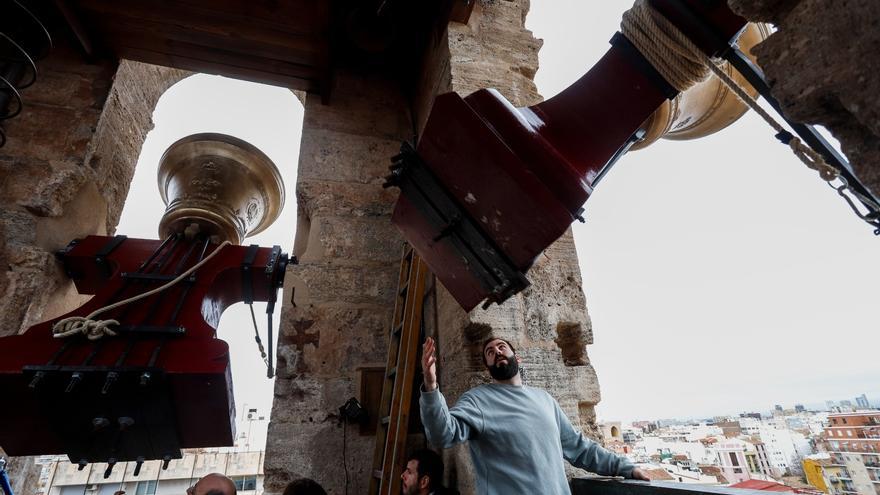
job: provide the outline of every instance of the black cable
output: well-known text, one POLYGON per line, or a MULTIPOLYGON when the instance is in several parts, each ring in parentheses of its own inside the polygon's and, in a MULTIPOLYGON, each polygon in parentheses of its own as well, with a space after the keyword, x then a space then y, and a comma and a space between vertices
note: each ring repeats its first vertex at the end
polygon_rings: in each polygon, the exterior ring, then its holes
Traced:
POLYGON ((4 38, 8 43, 20 52, 24 56, 23 60, 13 60, 14 63, 24 63, 30 66, 31 70, 31 78, 25 82, 19 81, 15 88, 19 90, 24 89, 32 85, 36 81, 37 75, 37 68, 34 61, 24 48, 4 33, 0 31, 0 37, 4 38))
POLYGON ((269 364, 267 360, 267 355, 264 348, 263 344, 258 331, 258 328, 252 303, 248 305, 249 307, 255 334, 254 338, 259 350, 261 357, 269 368, 269 364))
POLYGON ((28 15, 37 25, 45 37, 47 42, 46 47, 46 53, 39 54, 35 54, 33 58, 38 59, 42 59, 54 46, 51 35, 46 27, 39 19, 36 15, 35 15, 21 3, 17 0, 13 0, 14 3, 28 15))
POLYGON ((16 100, 17 104, 16 109, 0 116, 0 120, 4 120, 12 118, 18 115, 21 111, 23 107, 22 97, 14 85, 4 77, 0 76, 0 82, 8 88, 6 89, 0 88, 0 91, 9 93, 16 100))

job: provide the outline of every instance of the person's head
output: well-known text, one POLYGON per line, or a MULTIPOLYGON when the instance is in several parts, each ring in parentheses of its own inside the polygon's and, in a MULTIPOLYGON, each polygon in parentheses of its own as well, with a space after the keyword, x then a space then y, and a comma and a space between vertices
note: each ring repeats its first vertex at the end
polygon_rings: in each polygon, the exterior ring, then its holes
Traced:
POLYGON ((237 491, 234 483, 230 478, 218 473, 211 473, 201 478, 200 480, 187 490, 187 495, 236 495, 237 491))
POLYGON ((417 495, 428 494, 440 488, 444 467, 442 459, 439 454, 428 449, 420 449, 409 456, 406 468, 401 476, 402 482, 402 495, 417 495))
POLYGON ((519 372, 519 367, 520 359, 516 354, 515 350, 509 342, 503 339, 495 337, 490 337, 483 343, 482 350, 482 359, 490 374, 495 380, 507 380, 516 376, 519 372))
POLYGON ((301 478, 293 481, 288 484, 284 490, 283 495, 327 495, 325 490, 318 483, 313 480, 305 478, 301 478))

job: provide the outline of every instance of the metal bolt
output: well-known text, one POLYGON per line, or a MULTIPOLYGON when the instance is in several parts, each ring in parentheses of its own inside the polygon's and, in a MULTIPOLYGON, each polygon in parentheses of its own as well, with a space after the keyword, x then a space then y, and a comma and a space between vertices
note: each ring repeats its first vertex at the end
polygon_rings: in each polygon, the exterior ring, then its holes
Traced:
POLYGON ((97 431, 107 427, 110 423, 109 419, 105 417, 95 417, 92 421, 93 431, 97 431))
POLYGON ((71 393, 78 384, 82 381, 83 377, 82 373, 78 372, 74 372, 71 377, 71 379, 68 385, 65 390, 65 393, 71 393))
POLYGON ((30 389, 36 389, 45 376, 45 373, 42 371, 36 372, 32 380, 28 385, 30 389))
POLYGON ((101 395, 107 395, 113 385, 119 378, 119 373, 114 371, 110 371, 112 372, 108 372, 107 377, 101 391, 101 395))

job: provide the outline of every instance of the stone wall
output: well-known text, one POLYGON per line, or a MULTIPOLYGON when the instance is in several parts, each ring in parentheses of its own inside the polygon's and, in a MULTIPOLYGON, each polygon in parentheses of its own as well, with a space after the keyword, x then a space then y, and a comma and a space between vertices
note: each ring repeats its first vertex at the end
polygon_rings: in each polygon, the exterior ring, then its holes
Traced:
MULTIPOLYGON (((600 400, 598 381, 585 347, 592 342, 592 329, 581 284, 581 276, 570 230, 541 255, 528 275, 532 287, 501 305, 466 314, 444 289, 440 289, 438 299, 438 341, 442 391, 451 405, 467 389, 490 380, 481 360, 481 344, 489 334, 509 339, 523 360, 523 376, 526 384, 545 389, 556 398, 575 426, 592 438, 600 439, 595 419, 594 405, 600 400)), ((485 0, 477 3, 468 24, 450 24, 448 34, 450 81, 448 89, 466 95, 480 88, 495 88, 516 106, 528 106, 542 101, 533 80, 538 67, 538 51, 542 43, 523 27, 529 6, 529 0, 505 1, 485 0)), ((473 490, 471 464, 466 446, 458 446, 446 453, 449 481, 466 494, 473 490)))
POLYGON ((875 70, 880 64, 880 2, 873 0, 842 0, 831 2, 820 0, 730 0, 731 8, 750 20, 774 23, 778 30, 753 50, 772 87, 772 92, 789 118, 800 122, 825 126, 841 143, 842 148, 859 176, 876 194, 880 194, 880 102, 875 96, 880 93, 880 81, 875 70))
MULTIPOLYGON (((33 324, 71 310, 83 302, 57 262, 53 254, 75 238, 91 234, 112 233, 115 229, 143 141, 152 124, 152 112, 159 97, 169 86, 183 77, 185 72, 127 62, 119 64, 86 64, 77 52, 62 40, 58 40, 50 56, 39 62, 39 80, 23 92, 25 107, 21 115, 4 123, 9 142, 0 150, 0 268, 0 336, 19 333, 33 324)), ((37 472, 31 459, 11 459, 10 474, 15 492, 27 495, 36 491, 37 472)))
POLYGON ((396 82, 378 77, 338 74, 330 105, 322 105, 319 97, 308 95, 306 101, 297 185, 298 223, 294 251, 301 263, 288 269, 284 290, 274 403, 268 437, 265 471, 267 492, 281 492, 288 481, 304 476, 317 480, 330 493, 344 493, 347 477, 349 493, 367 493, 375 436, 360 436, 356 426, 340 427, 337 409, 350 397, 359 397, 359 368, 384 367, 403 240, 389 220, 397 190, 381 188, 393 155, 399 150, 400 142, 410 136, 412 128, 405 99, 396 82))

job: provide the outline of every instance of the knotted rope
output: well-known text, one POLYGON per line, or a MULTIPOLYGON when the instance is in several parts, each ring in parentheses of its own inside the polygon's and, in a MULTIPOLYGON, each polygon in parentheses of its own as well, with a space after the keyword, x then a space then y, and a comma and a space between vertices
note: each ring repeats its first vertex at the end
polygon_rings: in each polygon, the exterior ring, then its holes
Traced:
POLYGON ((97 340, 106 336, 116 336, 116 332, 111 329, 109 325, 119 325, 118 320, 94 320, 93 318, 100 314, 136 301, 141 300, 168 289, 186 278, 192 273, 205 264, 221 251, 221 249, 231 242, 227 241, 223 242, 210 254, 174 279, 159 287, 116 303, 97 309, 85 317, 75 316, 62 319, 53 324, 52 330, 54 338, 62 338, 81 333, 85 334, 89 340, 97 340))
POLYGON ((827 163, 822 156, 785 129, 765 110, 733 79, 715 61, 711 59, 672 23, 648 4, 647 0, 637 0, 633 7, 622 15, 621 31, 668 83, 681 92, 706 79, 711 71, 744 103, 756 112, 777 132, 776 137, 790 148, 795 155, 808 167, 817 171, 822 179, 829 182, 839 177, 839 171, 827 163))

